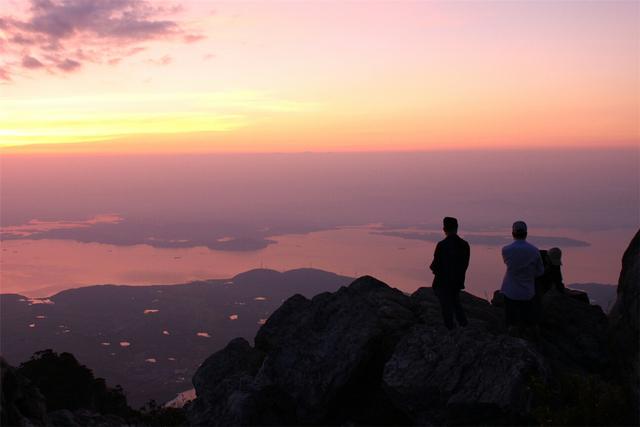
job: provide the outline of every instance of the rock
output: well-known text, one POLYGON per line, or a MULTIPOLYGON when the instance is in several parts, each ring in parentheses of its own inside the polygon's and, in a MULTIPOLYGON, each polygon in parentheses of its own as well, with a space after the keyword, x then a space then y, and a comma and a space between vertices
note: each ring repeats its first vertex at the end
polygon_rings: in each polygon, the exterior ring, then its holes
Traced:
POLYGON ((425 325, 418 325, 398 344, 393 355, 385 367, 383 377, 384 386, 396 405, 404 411, 414 424, 427 425, 520 424, 527 421, 532 397, 527 384, 532 376, 546 378, 547 372, 542 358, 530 342, 504 335, 497 336, 475 327, 460 329, 452 333, 442 333, 425 325))
MULTIPOLYGON (((365 276, 335 293, 323 293, 308 301, 295 297, 272 316, 256 336, 256 348, 268 353, 256 378, 256 386, 261 389, 268 387, 279 391, 295 403, 295 419, 297 423, 333 423, 363 416, 367 418, 370 414, 360 412, 362 405, 380 397, 370 394, 376 391, 384 364, 391 355, 396 343, 410 326, 417 320, 411 299, 402 293, 371 277, 365 276)), ((388 403, 379 401, 378 409, 383 412, 388 403)))
MULTIPOLYGON (((504 329, 504 315, 503 310, 497 308, 484 299, 479 298, 464 291, 460 291, 460 302, 464 309, 471 326, 481 326, 487 330, 496 331, 500 331, 504 329)), ((418 314, 422 322, 431 325, 439 325, 443 324, 441 311, 438 299, 431 287, 422 287, 415 291, 411 296, 418 307, 418 314)))
POLYGON ((601 307, 589 304, 588 298, 576 297, 568 293, 560 293, 555 290, 549 290, 542 298, 542 314, 540 324, 541 345, 542 351, 551 364, 557 371, 583 373, 604 373, 609 366, 609 354, 607 340, 608 320, 601 307))
POLYGON ((72 411, 65 409, 53 411, 48 414, 49 424, 58 427, 80 427, 80 425, 77 421, 72 411))
POLYGON ((493 294, 493 296, 491 300, 491 303, 493 306, 503 308, 504 306, 504 294, 499 290, 495 290, 493 294))
MULTIPOLYGON (((75 420, 75 424, 68 424, 72 427, 78 426, 89 427, 119 427, 129 425, 123 418, 112 414, 102 414, 86 409, 81 409, 73 411, 73 420, 75 420)), ((59 424, 52 423, 52 425, 57 427, 59 424)))
POLYGON ((590 300, 588 295, 586 292, 567 288, 565 288, 564 294, 583 303, 590 304, 590 300))
POLYGON ((250 346, 244 338, 235 338, 225 348, 209 357, 199 368, 193 378, 193 384, 195 388, 197 397, 188 407, 188 416, 192 425, 231 425, 248 424, 246 405, 246 399, 252 390, 250 385, 264 358, 264 354, 250 346))
POLYGON ((511 421, 524 419, 530 397, 526 381, 528 375, 546 375, 541 357, 532 345, 520 339, 499 335, 502 312, 482 299, 463 293, 460 298, 470 318, 470 327, 452 334, 443 326, 438 302, 430 288, 423 288, 408 296, 371 277, 365 276, 334 293, 322 293, 310 300, 300 295, 292 296, 270 318, 257 334, 254 349, 245 340, 235 340, 204 363, 193 378, 198 396, 187 412, 193 425, 354 424, 415 424, 445 421, 466 423, 472 420, 497 422, 498 418, 511 421), (446 372, 454 372, 453 376, 442 383, 443 389, 420 403, 420 391, 414 391, 405 401, 401 382, 411 377, 408 384, 436 389, 440 386, 432 382, 447 376, 446 372), (412 374, 404 362, 419 362, 427 347, 437 356, 412 374), (429 404, 446 398, 444 410, 429 409, 429 404))
POLYGON ((19 373, 4 360, 4 358, 0 357, 0 392, 1 396, 0 405, 0 424, 4 426, 38 426, 45 425, 47 421, 45 399, 38 389, 26 378, 19 373))
MULTIPOLYGON (((421 288, 409 296, 369 276, 365 276, 333 293, 322 293, 310 299, 297 295, 290 298, 273 314, 257 333, 254 348, 242 339, 234 340, 224 349, 207 359, 193 378, 198 397, 187 411, 193 425, 354 425, 415 425, 526 424, 543 422, 567 419, 563 414, 582 412, 581 403, 570 400, 554 401, 558 396, 575 396, 574 390, 562 385, 572 378, 585 378, 584 384, 598 384, 615 394, 617 383, 608 383, 611 364, 607 341, 608 320, 600 307, 591 305, 583 293, 548 291, 541 300, 540 332, 529 341, 505 334, 503 308, 498 307, 500 294, 494 295, 495 305, 462 291, 460 298, 469 320, 467 327, 449 331, 444 327, 438 300, 431 288, 421 288)), ((635 276, 623 273, 625 286, 634 279, 637 293, 637 267, 635 276)), ((602 411, 605 420, 612 405, 602 411)), ((624 288, 623 295, 634 295, 624 288)))
POLYGON ((609 315, 611 347, 616 370, 619 376, 630 390, 637 408, 640 397, 640 276, 640 231, 638 231, 623 256, 621 273, 619 277, 616 301, 609 315))
MULTIPOLYGON (((564 293, 559 293, 556 289, 551 289, 544 294, 540 301, 541 308, 539 326, 541 342, 540 349, 549 360, 549 365, 558 372, 591 373, 603 373, 608 368, 609 360, 609 353, 607 347, 607 332, 608 324, 607 317, 599 306, 590 304, 588 296, 585 292, 566 289, 564 293)), ((504 295, 496 289, 491 302, 492 306, 504 309, 504 295)))

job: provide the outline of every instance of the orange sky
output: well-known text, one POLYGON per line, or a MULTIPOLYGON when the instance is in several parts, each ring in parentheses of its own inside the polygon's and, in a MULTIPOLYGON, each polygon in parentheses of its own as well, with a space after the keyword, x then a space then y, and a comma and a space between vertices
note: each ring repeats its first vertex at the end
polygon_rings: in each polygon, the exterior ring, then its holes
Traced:
POLYGON ((6 0, 0 3, 0 147, 4 153, 267 151, 414 150, 465 148, 592 147, 637 146, 639 140, 640 88, 640 3, 636 1, 608 1, 340 2, 336 1, 304 2, 265 1, 255 2, 145 2, 129 0, 54 0, 48 1, 6 0))

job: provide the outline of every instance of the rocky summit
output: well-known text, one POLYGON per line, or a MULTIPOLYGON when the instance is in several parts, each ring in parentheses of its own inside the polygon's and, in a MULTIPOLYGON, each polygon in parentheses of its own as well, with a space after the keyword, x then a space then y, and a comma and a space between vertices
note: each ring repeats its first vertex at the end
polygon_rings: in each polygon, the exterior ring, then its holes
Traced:
MULTIPOLYGON (((607 388, 625 363, 612 355, 610 322, 600 307, 590 304, 586 296, 577 292, 548 292, 542 300, 542 319, 539 336, 524 337, 508 335, 504 329, 503 308, 463 292, 461 300, 469 318, 469 326, 451 331, 444 328, 437 299, 431 288, 421 288, 410 296, 370 276, 364 276, 332 293, 326 292, 309 299, 299 295, 292 296, 273 314, 257 333, 254 345, 241 338, 233 340, 223 349, 209 357, 192 378, 198 398, 188 407, 188 418, 192 425, 341 425, 346 424, 379 425, 492 425, 539 424, 553 417, 553 423, 569 422, 587 414, 579 408, 572 413, 563 407, 563 393, 576 394, 564 384, 566 377, 607 388)), ((637 235, 634 241, 636 257, 628 256, 624 283, 632 282, 622 296, 637 295, 637 253, 640 243, 637 235)), ((611 393, 593 393, 624 396, 625 388, 614 383, 611 393)))

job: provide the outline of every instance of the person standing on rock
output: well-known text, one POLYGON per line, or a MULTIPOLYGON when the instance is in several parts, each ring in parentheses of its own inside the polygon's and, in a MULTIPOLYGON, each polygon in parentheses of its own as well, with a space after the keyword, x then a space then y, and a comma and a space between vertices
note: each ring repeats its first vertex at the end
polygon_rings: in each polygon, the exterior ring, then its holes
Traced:
POLYGON ((454 321, 454 313, 458 324, 463 327, 469 324, 459 298, 460 289, 464 289, 465 275, 470 261, 470 248, 468 243, 457 235, 458 223, 456 218, 446 216, 443 220, 443 228, 446 238, 436 245, 433 261, 430 266, 434 276, 432 287, 440 302, 444 322, 446 327, 451 330, 455 328, 454 321))
POLYGON ((512 234, 514 242, 502 248, 502 254, 503 260, 506 265, 506 272, 502 284, 501 291, 504 296, 505 304, 505 318, 507 326, 510 330, 535 326, 534 302, 535 292, 535 278, 544 274, 544 267, 539 249, 526 241, 527 235, 527 224, 522 221, 516 221, 512 227, 512 234))

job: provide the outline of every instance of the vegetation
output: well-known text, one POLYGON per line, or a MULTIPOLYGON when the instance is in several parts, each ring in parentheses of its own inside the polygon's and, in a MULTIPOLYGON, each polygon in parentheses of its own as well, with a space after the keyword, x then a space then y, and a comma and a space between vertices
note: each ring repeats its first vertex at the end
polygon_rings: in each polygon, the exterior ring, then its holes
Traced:
POLYGON ((48 349, 34 353, 30 360, 21 364, 18 370, 20 374, 30 379, 39 389, 45 398, 48 411, 63 409, 73 410, 80 409, 88 409, 99 413, 116 415, 127 418, 131 415, 132 411, 127 404, 126 397, 122 389, 118 384, 115 388, 108 388, 104 379, 94 377, 92 370, 80 364, 72 354, 64 352, 60 354, 48 349))
POLYGON ((112 388, 108 387, 103 378, 95 378, 92 370, 80 364, 72 354, 64 352, 59 354, 47 348, 47 350, 37 352, 26 362, 22 363, 18 369, 19 373, 26 377, 38 387, 45 399, 48 412, 64 409, 72 411, 80 409, 85 409, 104 415, 116 415, 131 424, 146 426, 177 426, 187 424, 183 409, 177 408, 165 408, 157 404, 154 400, 150 401, 138 411, 128 406, 124 390, 119 384, 112 388))
POLYGON ((185 414, 185 411, 181 408, 168 408, 163 406, 159 406, 156 401, 152 399, 140 409, 140 412, 138 418, 138 424, 146 426, 183 426, 188 424, 185 414))
POLYGON ((587 375, 565 374, 552 384, 545 384, 540 378, 534 378, 531 383, 534 394, 534 403, 533 414, 539 426, 574 426, 631 425, 635 424, 633 405, 629 394, 619 385, 613 383, 597 375, 587 375))

